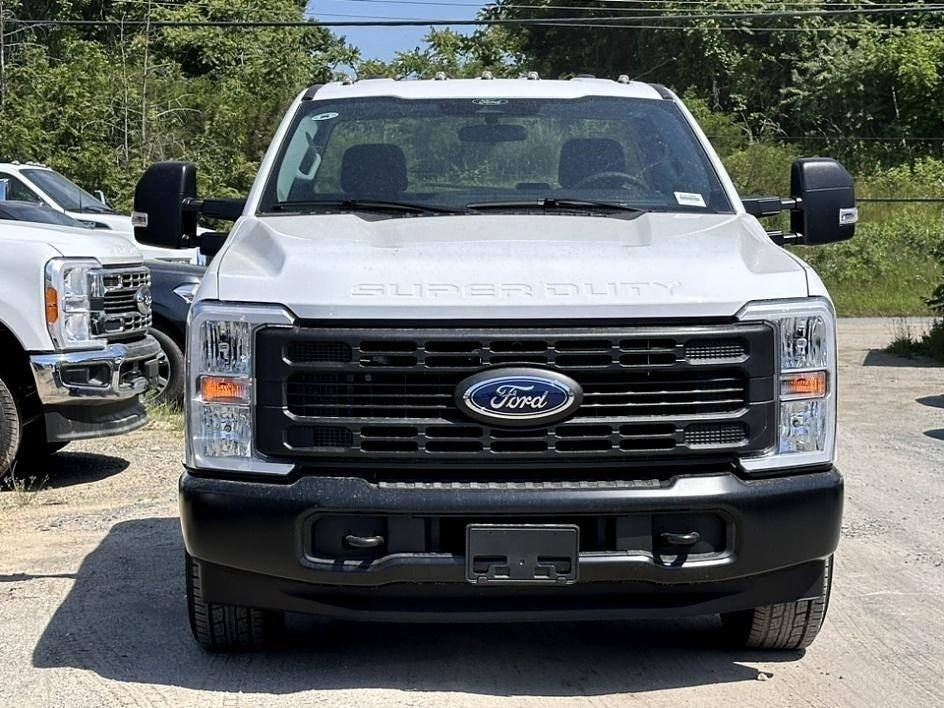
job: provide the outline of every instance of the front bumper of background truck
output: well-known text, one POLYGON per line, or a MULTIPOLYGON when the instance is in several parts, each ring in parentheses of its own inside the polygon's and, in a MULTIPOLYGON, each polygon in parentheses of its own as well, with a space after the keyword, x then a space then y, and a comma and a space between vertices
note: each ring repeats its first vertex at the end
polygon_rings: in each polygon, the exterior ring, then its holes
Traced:
POLYGON ((180 481, 181 519, 187 552, 201 562, 201 588, 209 602, 319 614, 343 618, 390 621, 467 621, 609 619, 645 616, 676 616, 725 612, 816 596, 823 587, 824 562, 838 546, 843 502, 843 479, 834 468, 748 481, 729 471, 681 475, 665 481, 545 483, 370 482, 358 477, 303 476, 287 484, 201 476, 198 470, 185 471, 180 481), (578 553, 578 581, 568 585, 516 584, 481 586, 468 581, 463 551, 423 547, 423 542, 447 527, 475 523, 520 525, 615 516, 616 537, 599 542, 615 547, 578 553), (344 534, 345 523, 352 527, 414 528, 412 551, 392 547, 369 559, 359 552, 321 557, 315 547, 334 542, 317 536, 323 528, 344 534), (667 553, 659 545, 659 530, 673 526, 697 530, 702 523, 719 527, 702 529, 706 537, 715 536, 717 547, 698 553, 667 553))
POLYGON ((121 434, 142 427, 147 421, 146 409, 139 399, 156 377, 161 346, 149 334, 139 340, 125 343, 113 343, 100 350, 31 354, 30 359, 38 396, 43 406, 48 442, 59 442, 121 434))

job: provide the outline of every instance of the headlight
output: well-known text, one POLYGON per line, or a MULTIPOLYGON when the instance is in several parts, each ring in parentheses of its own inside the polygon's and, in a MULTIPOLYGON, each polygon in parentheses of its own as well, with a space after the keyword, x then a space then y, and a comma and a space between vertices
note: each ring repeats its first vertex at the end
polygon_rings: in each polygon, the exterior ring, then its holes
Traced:
POLYGON ((777 439, 774 447, 761 456, 741 458, 741 465, 748 471, 827 464, 834 460, 836 432, 836 332, 834 311, 828 300, 821 298, 809 298, 804 300, 751 303, 742 310, 738 317, 742 321, 767 321, 775 327, 778 342, 776 372, 777 439))
POLYGON ((105 342, 91 338, 91 299, 102 296, 97 290, 99 280, 91 274, 102 267, 98 261, 90 259, 53 259, 47 264, 45 274, 45 311, 47 327, 54 344, 60 349, 87 349, 91 347, 105 347, 105 342))
POLYGON ((253 444, 254 366, 253 353, 255 333, 261 326, 291 326, 293 317, 282 307, 210 302, 199 302, 191 309, 189 325, 188 427, 187 464, 192 467, 264 474, 288 474, 294 465, 270 462, 256 452, 253 444))

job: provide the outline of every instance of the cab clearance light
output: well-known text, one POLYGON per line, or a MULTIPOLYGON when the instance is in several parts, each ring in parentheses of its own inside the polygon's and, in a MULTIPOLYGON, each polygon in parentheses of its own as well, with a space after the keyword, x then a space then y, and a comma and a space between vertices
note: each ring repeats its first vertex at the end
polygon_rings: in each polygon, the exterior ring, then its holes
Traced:
POLYGON ((827 393, 827 375, 825 371, 808 372, 787 374, 781 375, 780 400, 791 400, 805 398, 824 398, 827 393))
POLYGON ((202 402, 209 403, 249 404, 249 379, 205 375, 200 377, 200 388, 202 402))

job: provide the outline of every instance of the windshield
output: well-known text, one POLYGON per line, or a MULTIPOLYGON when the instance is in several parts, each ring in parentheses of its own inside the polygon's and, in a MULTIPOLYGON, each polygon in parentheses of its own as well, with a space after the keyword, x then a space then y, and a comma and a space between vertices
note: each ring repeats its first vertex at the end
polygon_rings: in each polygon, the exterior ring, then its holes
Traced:
POLYGON ((62 175, 52 170, 44 169, 22 169, 21 173, 32 181, 44 191, 57 205, 66 210, 87 213, 113 213, 111 209, 102 203, 99 199, 83 189, 62 175))
POLYGON ((538 99, 490 98, 410 100, 384 97, 303 103, 277 157, 261 203, 260 212, 302 211, 360 202, 374 208, 379 201, 455 210, 545 206, 600 207, 608 203, 655 211, 731 212, 731 205, 706 154, 678 107, 672 101, 625 98, 538 99))

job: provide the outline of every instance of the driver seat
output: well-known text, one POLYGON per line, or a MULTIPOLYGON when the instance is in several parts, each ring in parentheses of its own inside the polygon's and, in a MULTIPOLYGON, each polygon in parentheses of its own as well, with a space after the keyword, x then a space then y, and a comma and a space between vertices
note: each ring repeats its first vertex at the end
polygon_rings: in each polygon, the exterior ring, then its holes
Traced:
MULTIPOLYGON (((607 172, 626 172, 626 164, 623 149, 618 141, 608 138, 573 138, 566 141, 561 148, 558 177, 561 187, 567 189, 572 188, 591 175, 607 172)), ((606 186, 605 180, 596 186, 606 186)))

